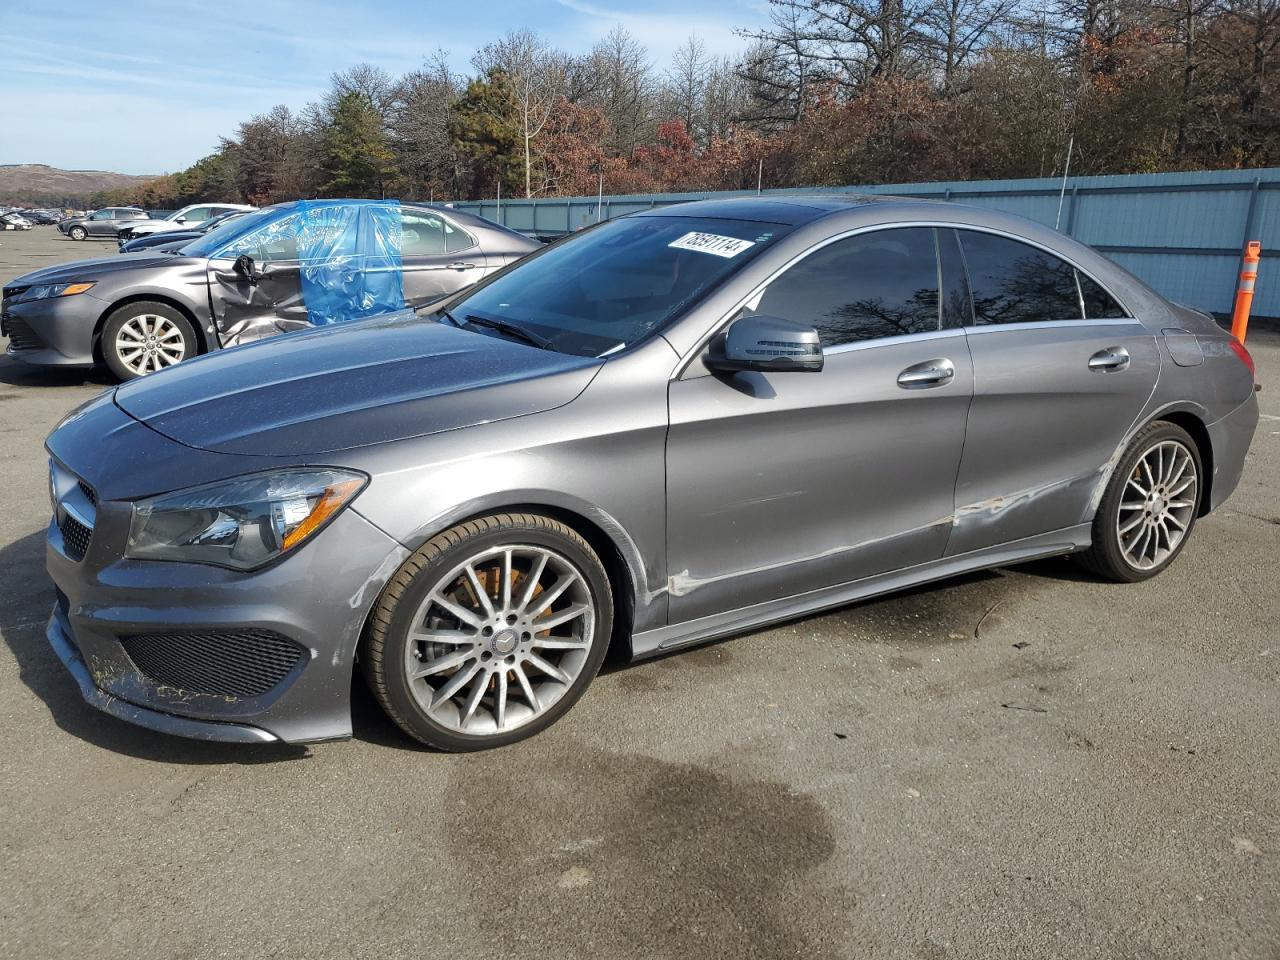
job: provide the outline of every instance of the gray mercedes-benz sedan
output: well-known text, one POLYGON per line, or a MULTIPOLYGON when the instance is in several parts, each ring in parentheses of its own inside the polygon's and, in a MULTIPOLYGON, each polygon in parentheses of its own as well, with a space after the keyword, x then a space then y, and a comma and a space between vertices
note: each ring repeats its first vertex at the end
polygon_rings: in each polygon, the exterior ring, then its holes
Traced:
POLYGON ((751 199, 685 204, 609 221, 548 247, 440 304, 215 353, 112 390, 71 414, 48 438, 52 508, 46 563, 58 590, 47 636, 90 702, 118 717, 167 733, 225 741, 308 741, 349 736, 352 673, 358 666, 387 713, 410 735, 439 748, 462 751, 508 744, 548 727, 582 695, 611 645, 633 659, 976 569, 1072 552, 1101 577, 1136 582, 1170 566, 1201 519, 1235 489, 1259 414, 1251 359, 1207 316, 1170 303, 1088 247, 1018 218, 950 204, 903 200, 751 199))
POLYGON ((8 356, 33 365, 80 368, 103 364, 120 380, 136 379, 203 353, 309 327, 345 322, 408 306, 413 308, 453 293, 540 247, 541 243, 463 212, 391 201, 321 200, 278 204, 231 220, 177 250, 156 250, 60 264, 29 273, 5 284, 0 305, 0 329, 9 339, 8 356))

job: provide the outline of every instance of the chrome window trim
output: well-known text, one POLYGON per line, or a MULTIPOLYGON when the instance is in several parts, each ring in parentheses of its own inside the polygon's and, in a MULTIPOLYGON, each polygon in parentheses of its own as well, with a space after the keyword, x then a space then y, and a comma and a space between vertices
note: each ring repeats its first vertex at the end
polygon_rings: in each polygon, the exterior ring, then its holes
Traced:
POLYGON ((1047 329, 1071 326, 1080 327, 1125 326, 1145 327, 1141 321, 1131 317, 1108 319, 1075 319, 1021 322, 1004 324, 987 324, 966 326, 959 329, 970 335, 982 335, 1005 331, 1047 329))
POLYGON ((965 328, 951 327, 937 330, 868 339, 849 342, 822 349, 825 358, 886 345, 963 337, 965 333, 965 328))

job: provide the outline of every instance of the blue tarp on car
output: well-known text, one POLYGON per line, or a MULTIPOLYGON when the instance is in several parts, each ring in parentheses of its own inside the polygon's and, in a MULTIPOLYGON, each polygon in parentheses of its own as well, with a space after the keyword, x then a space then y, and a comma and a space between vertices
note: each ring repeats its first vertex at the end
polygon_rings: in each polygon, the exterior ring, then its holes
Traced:
POLYGON ((342 201, 299 201, 297 205, 296 234, 302 296, 310 322, 315 325, 341 323, 405 308, 401 251, 401 210, 398 201, 342 201))

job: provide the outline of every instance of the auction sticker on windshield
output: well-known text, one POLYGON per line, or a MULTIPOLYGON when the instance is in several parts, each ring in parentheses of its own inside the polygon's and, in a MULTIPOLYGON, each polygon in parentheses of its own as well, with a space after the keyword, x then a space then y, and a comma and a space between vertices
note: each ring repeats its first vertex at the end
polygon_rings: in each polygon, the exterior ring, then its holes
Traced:
POLYGON ((752 246, 754 242, 731 237, 698 232, 690 232, 670 243, 668 247, 706 253, 726 258, 732 258, 752 246))

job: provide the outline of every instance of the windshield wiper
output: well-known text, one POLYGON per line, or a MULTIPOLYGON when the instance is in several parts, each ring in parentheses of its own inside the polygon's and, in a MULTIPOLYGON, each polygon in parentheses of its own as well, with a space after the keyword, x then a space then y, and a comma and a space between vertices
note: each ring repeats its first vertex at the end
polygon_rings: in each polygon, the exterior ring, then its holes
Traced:
POLYGON ((495 330, 515 338, 535 347, 546 350, 555 350, 554 346, 550 340, 509 321, 472 313, 468 315, 463 323, 495 330))

